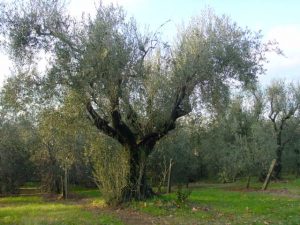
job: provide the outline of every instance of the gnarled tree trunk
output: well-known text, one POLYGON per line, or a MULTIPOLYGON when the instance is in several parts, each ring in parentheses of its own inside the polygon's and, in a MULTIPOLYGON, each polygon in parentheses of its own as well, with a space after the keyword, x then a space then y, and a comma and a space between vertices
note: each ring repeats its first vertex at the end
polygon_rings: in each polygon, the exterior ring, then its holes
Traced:
POLYGON ((135 199, 140 200, 152 196, 154 193, 151 188, 147 185, 146 172, 146 162, 148 157, 154 149, 155 144, 171 130, 175 129, 175 123, 178 118, 185 115, 191 111, 191 107, 184 107, 182 103, 186 95, 186 86, 182 86, 178 93, 171 111, 170 116, 160 128, 161 129, 153 129, 153 131, 145 135, 141 134, 136 134, 122 119, 119 107, 119 97, 112 98, 111 102, 112 108, 111 115, 111 121, 103 119, 96 111, 93 106, 91 101, 87 103, 86 107, 89 117, 100 132, 117 140, 123 147, 129 151, 129 168, 128 186, 124 189, 123 198, 124 201, 135 199))
POLYGON ((282 167, 282 159, 281 161, 282 157, 283 147, 280 145, 279 145, 276 150, 276 163, 274 167, 274 177, 278 179, 280 179, 282 167))
POLYGON ((146 173, 146 164, 148 156, 148 154, 146 154, 145 150, 140 148, 135 148, 137 149, 129 149, 129 170, 128 185, 124 192, 123 196, 123 200, 126 201, 133 199, 140 200, 153 196, 154 194, 151 187, 147 184, 146 173))

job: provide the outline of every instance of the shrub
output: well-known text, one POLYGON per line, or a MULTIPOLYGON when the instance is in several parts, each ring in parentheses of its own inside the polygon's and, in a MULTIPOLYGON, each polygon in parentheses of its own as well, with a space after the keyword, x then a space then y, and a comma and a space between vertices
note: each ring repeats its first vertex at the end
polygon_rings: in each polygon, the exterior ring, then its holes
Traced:
POLYGON ((115 205, 122 201, 123 192, 125 188, 128 184, 128 180, 127 178, 129 173, 128 158, 128 153, 117 143, 112 139, 104 137, 102 138, 97 138, 91 145, 89 149, 89 154, 91 162, 93 169, 93 174, 95 182, 99 188, 102 193, 105 200, 109 205, 115 205))
POLYGON ((186 204, 187 201, 192 192, 190 189, 186 189, 184 190, 180 184, 178 187, 178 189, 176 193, 176 198, 177 196, 176 201, 177 205, 180 206, 186 204))

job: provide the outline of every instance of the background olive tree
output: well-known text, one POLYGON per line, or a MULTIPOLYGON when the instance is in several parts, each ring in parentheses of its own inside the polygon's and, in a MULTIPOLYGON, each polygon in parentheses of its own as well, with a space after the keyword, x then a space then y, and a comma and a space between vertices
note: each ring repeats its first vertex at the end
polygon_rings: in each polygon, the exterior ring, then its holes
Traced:
POLYGON ((296 134, 295 130, 299 128, 300 95, 300 84, 287 84, 283 81, 274 81, 271 85, 267 87, 265 93, 266 105, 268 116, 273 126, 273 130, 276 141, 276 164, 274 170, 274 174, 276 178, 280 178, 282 167, 282 155, 287 144, 293 140, 291 139, 298 138, 294 135, 296 134))
POLYGON ((31 129, 30 127, 31 125, 28 121, 24 120, 12 121, 3 121, 3 118, 0 118, 0 180, 0 194, 14 193, 18 193, 18 189, 25 181, 31 177, 34 170, 34 167, 30 160, 30 147, 32 143, 34 138, 27 131, 31 129))

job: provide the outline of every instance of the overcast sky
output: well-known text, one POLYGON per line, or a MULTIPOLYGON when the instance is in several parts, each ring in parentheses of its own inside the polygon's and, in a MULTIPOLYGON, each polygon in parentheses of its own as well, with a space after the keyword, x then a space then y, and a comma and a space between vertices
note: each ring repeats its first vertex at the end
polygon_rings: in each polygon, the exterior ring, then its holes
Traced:
MULTIPOLYGON (((166 21, 171 20, 162 29, 164 38, 171 41, 176 35, 177 26, 183 23, 187 23, 191 17, 200 14, 201 11, 207 7, 214 9, 217 14, 226 14, 239 25, 243 27, 247 26, 254 31, 262 30, 265 40, 277 40, 281 49, 283 50, 285 57, 279 56, 272 54, 268 56, 270 63, 265 67, 268 69, 267 73, 259 78, 264 85, 269 83, 273 79, 284 79, 288 81, 300 81, 300 15, 299 11, 300 7, 300 1, 296 0, 199 0, 102 0, 106 4, 113 2, 123 6, 128 16, 133 16, 138 22, 141 28, 148 25, 153 31, 166 21)), ((80 16, 83 11, 93 14, 95 11, 95 7, 97 0, 70 0, 70 12, 75 16, 80 16)), ((9 62, 6 56, 0 54, 0 82, 9 75, 9 62)))

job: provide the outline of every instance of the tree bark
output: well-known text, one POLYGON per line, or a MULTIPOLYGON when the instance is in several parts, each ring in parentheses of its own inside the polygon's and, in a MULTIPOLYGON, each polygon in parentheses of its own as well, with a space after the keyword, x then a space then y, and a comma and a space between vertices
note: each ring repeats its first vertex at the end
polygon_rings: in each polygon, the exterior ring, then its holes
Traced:
POLYGON ((282 159, 281 161, 283 148, 282 146, 278 146, 276 150, 276 163, 274 167, 274 176, 276 179, 280 179, 282 167, 282 159))
POLYGON ((68 171, 65 167, 64 171, 64 175, 63 188, 63 198, 66 199, 67 199, 68 195, 68 171))
POLYGON ((172 171, 173 161, 171 158, 169 164, 168 176, 167 191, 167 193, 171 193, 171 181, 172 171))
POLYGON ((274 130, 276 132, 277 140, 276 159, 277 162, 274 168, 274 177, 278 179, 280 179, 281 172, 282 168, 282 160, 281 160, 285 145, 292 139, 290 138, 289 138, 283 141, 282 138, 282 133, 287 120, 288 120, 294 115, 296 111, 299 107, 298 103, 297 106, 292 109, 290 109, 288 113, 282 118, 277 122, 276 121, 280 112, 273 109, 273 101, 271 101, 271 113, 270 111, 269 117, 273 124, 274 130))
POLYGON ((129 174, 128 185, 123 194, 123 201, 128 201, 133 199, 138 200, 140 200, 148 198, 154 195, 154 193, 150 186, 147 184, 146 173, 146 161, 148 157, 148 154, 145 154, 150 150, 146 151, 143 149, 138 148, 132 149, 129 148, 129 174))
MULTIPOLYGON (((87 102, 86 107, 90 120, 92 121, 99 131, 117 140, 123 147, 129 151, 129 164, 130 168, 129 170, 128 185, 123 192, 123 201, 134 199, 143 199, 155 195, 151 188, 147 185, 146 174, 146 161, 148 157, 153 150, 156 143, 170 131, 175 129, 175 124, 177 119, 189 113, 191 110, 190 108, 186 109, 183 105, 183 102, 187 94, 186 86, 181 86, 174 101, 174 104, 170 113, 170 117, 165 122, 160 129, 153 129, 153 131, 143 136, 139 135, 132 131, 129 125, 123 121, 119 108, 119 99, 118 95, 114 98, 111 99, 112 112, 111 113, 111 121, 106 120, 100 116, 94 108, 91 101, 87 102)), ((119 83, 120 86, 121 81, 119 83)))

